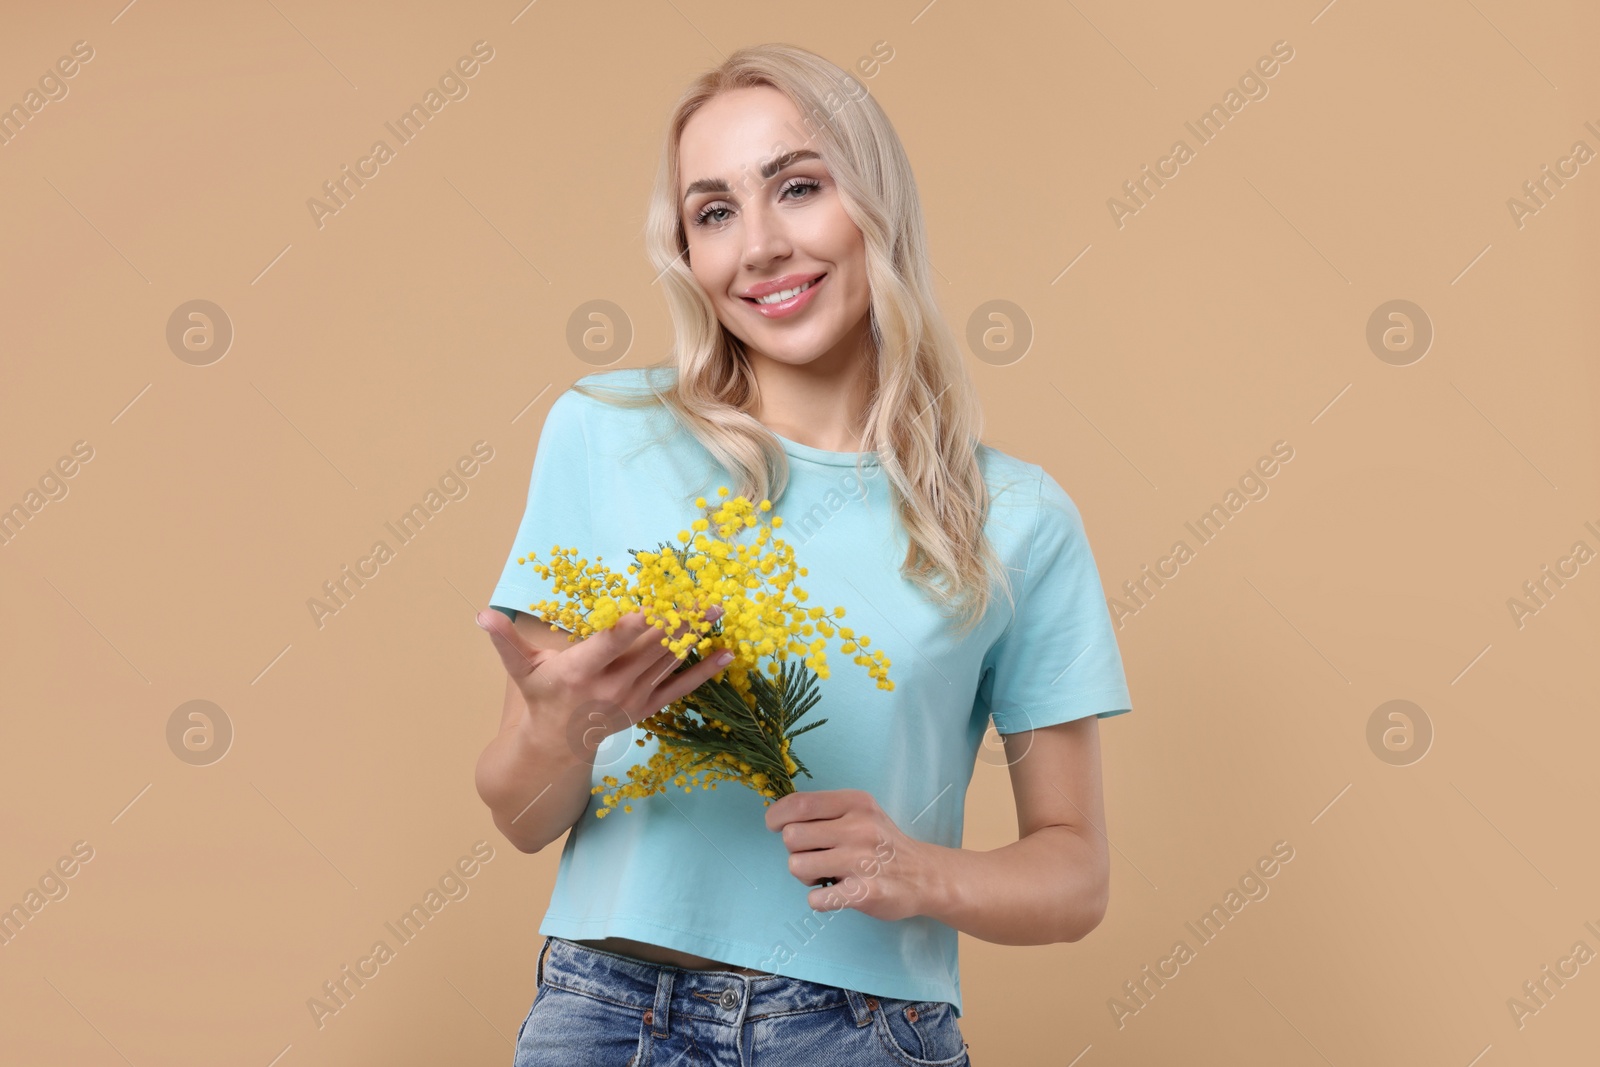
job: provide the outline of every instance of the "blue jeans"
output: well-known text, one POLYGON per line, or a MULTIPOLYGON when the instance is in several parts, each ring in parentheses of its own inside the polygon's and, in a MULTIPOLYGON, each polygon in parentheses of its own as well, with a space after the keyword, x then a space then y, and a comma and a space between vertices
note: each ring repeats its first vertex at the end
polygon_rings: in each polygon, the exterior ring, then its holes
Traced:
POLYGON ((559 937, 547 936, 540 956, 537 994, 518 1034, 513 1067, 851 1067, 871 1065, 970 1067, 968 1051, 951 1004, 940 1001, 912 1001, 872 996, 851 990, 778 975, 747 976, 730 970, 698 970, 653 963, 587 946, 559 937))

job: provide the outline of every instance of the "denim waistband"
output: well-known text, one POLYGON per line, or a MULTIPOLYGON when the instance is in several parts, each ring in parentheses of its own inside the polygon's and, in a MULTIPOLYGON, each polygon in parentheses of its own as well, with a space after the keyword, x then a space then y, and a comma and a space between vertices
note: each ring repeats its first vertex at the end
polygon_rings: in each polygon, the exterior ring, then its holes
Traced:
POLYGON ((735 1027, 762 1017, 836 1009, 847 1004, 857 1027, 869 1024, 878 999, 853 990, 777 975, 747 976, 734 971, 689 969, 643 961, 548 934, 540 963, 539 983, 638 1010, 657 1038, 670 1035, 673 1018, 688 1018, 735 1027))

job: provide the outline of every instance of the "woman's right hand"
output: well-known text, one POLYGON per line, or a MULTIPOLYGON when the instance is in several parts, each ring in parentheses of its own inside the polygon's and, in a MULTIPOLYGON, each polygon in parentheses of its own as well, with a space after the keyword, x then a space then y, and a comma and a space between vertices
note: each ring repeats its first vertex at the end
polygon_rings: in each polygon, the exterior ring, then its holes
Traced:
MULTIPOLYGON (((535 729, 548 732, 552 723, 558 724, 575 756, 590 758, 606 737, 634 725, 687 694, 724 669, 732 654, 722 652, 674 674, 683 661, 661 642, 666 631, 647 622, 643 609, 623 615, 613 626, 560 648, 543 648, 530 644, 505 615, 491 608, 479 614, 479 623, 489 634, 507 672, 523 696, 529 712, 523 721, 535 729)), ((715 605, 707 612, 706 622, 714 621, 722 612, 715 605)), ((675 639, 689 632, 685 622, 669 635, 675 639)))

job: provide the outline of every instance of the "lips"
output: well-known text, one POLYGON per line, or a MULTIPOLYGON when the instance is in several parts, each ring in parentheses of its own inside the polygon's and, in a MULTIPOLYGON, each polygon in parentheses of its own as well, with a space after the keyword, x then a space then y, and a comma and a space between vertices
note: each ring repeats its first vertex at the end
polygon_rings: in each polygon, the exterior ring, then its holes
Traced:
POLYGON ((786 320, 799 315, 817 299, 817 295, 825 286, 828 275, 820 274, 809 280, 788 284, 786 278, 778 281, 785 283, 770 291, 776 293, 801 289, 786 298, 769 303, 761 303, 749 297, 742 298, 752 305, 753 312, 770 321, 786 320))
POLYGON ((784 290, 798 288, 815 282, 825 276, 825 272, 812 272, 787 275, 750 286, 740 295, 741 299, 754 302, 758 299, 784 290))

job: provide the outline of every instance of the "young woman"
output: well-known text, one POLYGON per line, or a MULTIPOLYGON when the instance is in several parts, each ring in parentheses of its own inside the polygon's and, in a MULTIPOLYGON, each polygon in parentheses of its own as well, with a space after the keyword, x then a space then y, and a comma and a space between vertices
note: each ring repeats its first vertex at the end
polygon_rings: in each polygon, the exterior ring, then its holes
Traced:
POLYGON ((1096 720, 1132 707, 1098 574, 1077 508, 1048 472, 982 444, 980 402, 936 300, 915 183, 900 141, 878 104, 841 69, 804 49, 772 44, 740 50, 691 86, 673 111, 648 221, 648 244, 670 304, 677 344, 663 364, 588 375, 554 401, 538 440, 525 514, 490 605, 479 617, 509 673, 501 729, 478 762, 477 785, 499 828, 520 850, 534 853, 567 832, 537 965, 538 990, 518 1038, 517 1064, 964 1064, 957 932, 1008 946, 1078 941, 1102 920, 1109 890, 1096 720), (523 612, 555 594, 520 557, 559 545, 614 562, 675 535, 721 484, 752 500, 771 499, 813 604, 837 606, 890 657, 893 691, 880 690, 865 670, 842 664, 820 685, 822 725, 796 742, 814 777, 766 808, 749 789, 669 791, 597 819, 590 788, 649 758, 636 723, 714 676, 718 662, 683 670, 639 612, 581 641, 523 612), (990 718, 1004 743, 1020 826, 1017 843, 982 853, 960 848, 966 788, 990 718))

